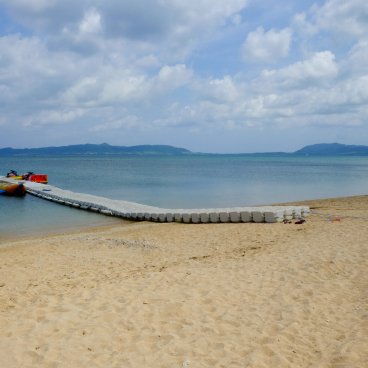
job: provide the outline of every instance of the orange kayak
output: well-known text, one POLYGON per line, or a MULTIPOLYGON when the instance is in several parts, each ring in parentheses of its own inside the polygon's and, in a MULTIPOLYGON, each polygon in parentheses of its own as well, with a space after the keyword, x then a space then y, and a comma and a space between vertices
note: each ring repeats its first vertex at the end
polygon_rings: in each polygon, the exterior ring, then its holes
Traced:
POLYGON ((26 193, 26 189, 23 183, 11 183, 4 181, 0 181, 0 194, 2 194, 10 196, 24 196, 26 193))

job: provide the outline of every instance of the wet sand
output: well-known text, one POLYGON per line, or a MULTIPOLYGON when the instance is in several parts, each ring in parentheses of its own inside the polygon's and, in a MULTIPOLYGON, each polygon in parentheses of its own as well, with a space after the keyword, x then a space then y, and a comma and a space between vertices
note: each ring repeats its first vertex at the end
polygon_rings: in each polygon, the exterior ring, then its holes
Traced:
POLYGON ((257 367, 368 367, 368 195, 297 203, 310 205, 314 212, 304 224, 256 224, 252 223, 220 224, 133 223, 69 233, 1 241, 0 252, 0 367, 12 368, 25 367, 257 367))

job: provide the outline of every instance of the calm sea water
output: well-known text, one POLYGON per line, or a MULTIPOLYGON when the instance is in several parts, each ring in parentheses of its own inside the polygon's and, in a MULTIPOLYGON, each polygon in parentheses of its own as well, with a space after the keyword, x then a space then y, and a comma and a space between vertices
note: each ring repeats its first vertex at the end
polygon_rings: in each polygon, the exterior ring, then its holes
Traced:
MULTIPOLYGON (((229 155, 192 155, 186 156, 144 157, 140 156, 128 157, 91 156, 43 157, 0 157, 0 175, 5 175, 8 170, 13 169, 20 173, 28 171, 49 174, 49 184, 66 189, 166 208, 183 208, 224 207, 266 204, 289 201, 361 194, 367 194, 368 176, 368 157, 257 157, 229 155)), ((50 203, 28 195, 21 199, 0 196, 0 236, 17 233, 40 232, 46 229, 107 223, 118 220, 50 203)))

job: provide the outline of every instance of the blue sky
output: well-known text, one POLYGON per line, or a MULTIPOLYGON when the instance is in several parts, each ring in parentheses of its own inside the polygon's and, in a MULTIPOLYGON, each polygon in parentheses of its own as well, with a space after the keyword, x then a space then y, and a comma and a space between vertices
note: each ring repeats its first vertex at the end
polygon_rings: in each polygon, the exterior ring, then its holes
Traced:
POLYGON ((203 152, 236 152, 293 151, 305 145, 322 142, 339 142, 349 144, 368 144, 368 2, 364 0, 295 1, 247 0, 140 0, 135 2, 119 0, 0 0, 0 147, 34 147, 106 142, 114 145, 169 144, 203 152))

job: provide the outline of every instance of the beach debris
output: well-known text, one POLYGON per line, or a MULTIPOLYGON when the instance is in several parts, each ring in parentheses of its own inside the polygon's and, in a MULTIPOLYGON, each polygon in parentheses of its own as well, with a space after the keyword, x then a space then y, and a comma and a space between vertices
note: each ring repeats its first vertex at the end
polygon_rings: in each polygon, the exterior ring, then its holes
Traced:
POLYGON ((99 243, 102 240, 103 243, 109 247, 124 246, 122 247, 131 248, 152 249, 158 248, 158 246, 152 242, 145 239, 139 240, 118 239, 115 239, 107 238, 105 239, 99 239, 99 243))
POLYGON ((186 359, 182 364, 182 368, 188 368, 190 364, 190 361, 186 359))
POLYGON ((109 246, 123 246, 129 248, 135 248, 152 249, 157 248, 157 245, 149 241, 144 239, 142 240, 135 240, 115 239, 106 239, 108 243, 109 246))
POLYGON ((341 219, 338 217, 334 217, 336 218, 332 218, 331 221, 332 222, 341 222, 341 219))
POLYGON ((302 224, 306 222, 306 220, 304 219, 299 219, 299 220, 294 223, 297 224, 302 224))
POLYGON ((87 242, 89 246, 103 245, 109 247, 107 248, 119 247, 132 248, 148 250, 160 248, 157 244, 149 240, 145 239, 130 240, 126 239, 98 237, 94 236, 84 236, 82 237, 76 237, 72 240, 82 240, 83 242, 87 242))

